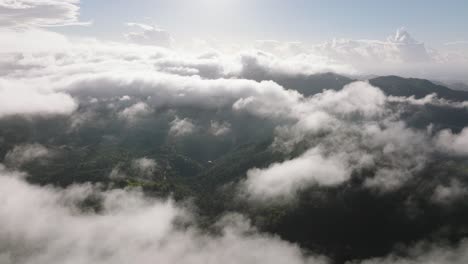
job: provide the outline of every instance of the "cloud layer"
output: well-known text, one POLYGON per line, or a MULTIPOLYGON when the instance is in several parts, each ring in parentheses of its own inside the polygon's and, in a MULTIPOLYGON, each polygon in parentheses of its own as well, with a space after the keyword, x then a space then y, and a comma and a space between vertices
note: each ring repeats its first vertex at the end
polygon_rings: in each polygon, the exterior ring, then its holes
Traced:
POLYGON ((66 189, 44 188, 30 185, 23 180, 24 174, 16 171, 8 171, 2 166, 0 170, 0 233, 0 262, 7 264, 19 263, 24 264, 33 263, 37 264, 74 263, 110 263, 114 264, 134 262, 143 263, 217 263, 221 262, 232 263, 258 263, 259 261, 271 263, 308 263, 312 264, 325 263, 325 258, 305 256, 297 246, 269 235, 259 233, 249 225, 248 221, 237 215, 228 215, 218 223, 219 235, 211 235, 203 233, 191 224, 189 211, 169 201, 147 199, 138 191, 115 190, 111 191, 100 191, 97 187, 90 185, 73 186, 66 189), (81 203, 91 196, 97 197, 102 202, 102 207, 97 213, 80 207, 81 203))

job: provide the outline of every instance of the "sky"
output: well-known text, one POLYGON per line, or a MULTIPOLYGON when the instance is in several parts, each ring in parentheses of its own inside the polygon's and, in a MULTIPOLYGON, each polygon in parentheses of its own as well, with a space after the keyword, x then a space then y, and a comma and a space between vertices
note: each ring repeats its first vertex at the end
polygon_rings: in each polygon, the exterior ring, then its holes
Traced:
POLYGON ((223 66, 229 71, 239 67, 238 60, 245 52, 260 51, 264 56, 257 61, 270 65, 283 63, 282 69, 292 74, 309 74, 332 71, 341 74, 357 76, 388 75, 423 78, 451 83, 460 82, 468 83, 468 31, 464 28, 468 23, 468 2, 459 0, 447 1, 372 1, 368 0, 354 1, 293 0, 289 1, 271 0, 152 0, 128 1, 80 0, 0 0, 0 30, 2 31, 0 53, 17 52, 21 49, 41 51, 74 46, 92 41, 103 44, 108 43, 165 48, 182 54, 187 53, 202 55, 207 52, 215 53, 223 58, 223 66))
POLYGON ((405 27, 419 40, 439 47, 448 42, 468 40, 468 31, 465 27, 468 23, 468 2, 461 0, 443 1, 423 0, 407 1, 402 0, 390 1, 382 1, 360 0, 356 1, 318 0, 258 0, 252 1, 236 0, 149 0, 129 1, 83 0, 80 5, 80 19, 84 21, 93 21, 93 26, 86 28, 67 28, 62 31, 78 34, 93 35, 114 39, 120 38, 123 24, 129 21, 155 24, 169 31, 177 40, 186 40, 196 38, 213 38, 231 41, 265 39, 272 39, 284 41, 295 41, 318 42, 336 38, 367 39, 384 39, 398 28, 405 27))

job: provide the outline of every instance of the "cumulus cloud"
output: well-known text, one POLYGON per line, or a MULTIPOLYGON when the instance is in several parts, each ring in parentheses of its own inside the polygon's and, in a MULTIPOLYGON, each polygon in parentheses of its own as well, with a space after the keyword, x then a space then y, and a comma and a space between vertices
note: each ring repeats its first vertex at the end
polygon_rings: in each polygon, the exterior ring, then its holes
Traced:
POLYGON ((2 117, 16 115, 64 115, 72 113, 77 107, 75 100, 69 95, 65 93, 45 91, 41 91, 37 89, 30 89, 18 84, 14 81, 9 80, 5 80, 0 77, 0 118, 2 117))
POLYGON ((242 217, 235 215, 227 216, 218 223, 220 235, 207 235, 194 226, 189 210, 178 206, 172 201, 167 201, 147 199, 138 191, 115 190, 109 191, 100 191, 97 187, 90 185, 78 185, 63 189, 34 186, 27 183, 22 179, 23 174, 15 171, 7 171, 4 167, 0 167, 0 200, 5 202, 0 203, 0 262, 7 264, 18 263, 26 264, 85 263, 110 263, 114 264, 134 262, 143 263, 217 263, 221 262, 232 263, 256 263, 260 262, 275 263, 327 263, 323 257, 306 256, 296 245, 283 241, 276 237, 258 232, 242 217), (80 203, 91 195, 99 197, 102 208, 98 213, 80 208, 80 203))
POLYGON ((327 90, 322 93, 318 94, 311 99, 310 103, 324 110, 341 115, 358 114, 367 117, 373 117, 382 115, 386 97, 381 90, 365 82, 355 82, 345 86, 342 90, 338 91, 327 90))
MULTIPOLYGON (((428 60, 429 56, 428 52, 424 44, 417 41, 412 37, 406 29, 401 28, 396 31, 395 35, 388 37, 388 39, 384 41, 374 40, 362 40, 334 39, 333 41, 324 43, 316 46, 317 50, 324 52, 334 58, 345 61, 351 61, 357 59, 361 59, 361 61, 355 61, 353 64, 365 62, 369 62, 374 59, 379 59, 391 64, 396 63, 407 62, 414 63, 428 60)), ((365 66, 363 64, 359 66, 365 66)))
POLYGON ((136 31, 130 32, 125 34, 126 39, 135 43, 143 45, 152 45, 164 47, 170 47, 174 41, 170 34, 166 31, 156 26, 147 25, 147 24, 129 22, 125 25, 136 29, 136 31))
POLYGON ((440 131, 435 139, 437 146, 444 150, 454 154, 463 155, 468 155, 468 128, 464 128, 460 133, 456 134, 449 130, 444 130, 440 131))
POLYGON ((367 147, 373 148, 372 154, 375 160, 381 161, 377 164, 374 177, 366 179, 364 184, 369 187, 375 188, 384 191, 397 189, 423 169, 428 161, 433 150, 428 137, 424 132, 409 128, 401 121, 379 125, 373 124, 364 126, 364 134, 365 136, 363 144, 367 147))
POLYGON ((321 154, 319 149, 314 148, 296 158, 279 163, 271 164, 268 168, 262 169, 255 168, 248 171, 246 180, 243 184, 249 195, 256 199, 265 200, 280 197, 290 199, 297 191, 315 184, 321 186, 333 186, 341 183, 349 179, 351 171, 344 160, 338 156, 325 157, 321 154))
POLYGON ((406 29, 402 28, 386 40, 366 40, 336 39, 315 46, 311 49, 316 53, 332 58, 341 63, 348 63, 354 67, 357 71, 363 74, 371 74, 386 75, 397 74, 403 76, 417 77, 435 79, 439 78, 444 79, 466 80, 462 72, 468 66, 468 58, 466 54, 459 54, 453 57, 449 51, 437 51, 414 39, 406 29))
POLYGON ((117 114, 122 118, 126 119, 129 121, 135 121, 137 118, 149 113, 151 110, 147 104, 143 102, 139 102, 122 110, 117 114))
POLYGON ((196 127, 190 119, 186 118, 181 119, 177 116, 172 122, 171 120, 169 134, 176 137, 181 136, 185 136, 191 134, 195 131, 196 127))
MULTIPOLYGON (((293 196, 299 191, 315 184, 338 185, 348 180, 352 171, 366 168, 374 171, 373 175, 364 181, 364 186, 383 191, 396 190, 424 168, 433 150, 429 136, 425 131, 419 131, 407 127, 404 122, 398 120, 398 109, 394 110, 388 107, 389 99, 377 88, 365 82, 355 82, 338 91, 325 91, 308 98, 296 98, 283 113, 288 113, 286 124, 277 127, 275 140, 273 145, 277 150, 291 152, 299 147, 308 146, 309 150, 299 157, 262 170, 258 169, 249 171, 246 189, 260 197, 268 195, 273 198, 276 191, 278 196, 293 196), (311 172, 315 168, 321 171, 324 164, 332 165, 329 173, 323 168, 323 174, 315 178, 311 172), (309 153, 321 154, 323 159, 310 159, 309 153), (326 157, 332 158, 332 162, 326 162, 326 157), (311 166, 304 170, 304 164, 311 166), (267 184, 269 180, 274 188, 267 184)), ((278 119, 275 106, 264 109, 255 104, 250 107, 245 103, 241 105, 236 104, 237 108, 258 115, 278 119)))
POLYGON ((306 53, 302 53, 292 56, 282 57, 275 54, 267 53, 260 50, 252 51, 241 52, 239 57, 242 68, 239 74, 246 77, 251 78, 273 77, 279 75, 292 76, 301 74, 306 75, 327 72, 333 72, 345 74, 353 74, 357 72, 353 66, 347 63, 339 62, 333 58, 310 52, 306 53))

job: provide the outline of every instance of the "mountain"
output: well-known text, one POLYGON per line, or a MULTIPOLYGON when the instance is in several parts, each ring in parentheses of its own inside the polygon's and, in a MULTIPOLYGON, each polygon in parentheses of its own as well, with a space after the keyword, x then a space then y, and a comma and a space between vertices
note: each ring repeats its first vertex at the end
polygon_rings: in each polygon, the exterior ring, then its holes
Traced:
POLYGON ((340 90, 345 85, 355 81, 355 80, 345 76, 330 72, 306 75, 304 74, 298 75, 276 74, 272 74, 262 71, 258 71, 256 72, 245 72, 240 77, 258 81, 264 81, 271 80, 288 89, 295 90, 306 96, 309 96, 318 93, 328 89, 335 90, 340 90))
MULTIPOLYGON (((395 96, 403 96, 407 97, 412 96, 416 98, 422 98, 428 95, 435 93, 438 97, 454 101, 463 101, 468 100, 468 91, 451 89, 439 83, 435 83, 425 79, 409 78, 405 78, 397 76, 380 76, 367 79, 372 85, 380 88, 385 94, 395 96)), ((249 75, 243 76, 257 81, 272 80, 286 88, 295 90, 306 96, 310 96, 321 92, 324 90, 340 90, 345 85, 355 81, 355 79, 330 72, 322 73, 307 75, 297 75, 293 76, 285 75, 273 75, 265 73, 255 75, 249 75)), ((460 88, 465 87, 459 85, 460 88)))
POLYGON ((424 79, 410 78, 404 78, 397 76, 384 76, 368 80, 371 84, 378 87, 384 91, 387 95, 400 96, 404 96, 406 97, 413 96, 416 98, 422 98, 430 94, 435 93, 438 97, 450 100, 457 101, 463 101, 468 100, 468 91, 459 91, 450 89, 445 86, 439 85, 432 82, 424 79))
POLYGON ((448 87, 455 90, 468 91, 468 84, 461 82, 457 82, 455 83, 447 84, 448 87))
POLYGON ((329 72, 327 73, 322 73, 310 75, 294 76, 288 76, 272 78, 275 82, 287 88, 296 90, 305 96, 309 96, 318 93, 322 92, 324 90, 339 90, 345 85, 350 83, 354 81, 353 79, 334 73, 329 72))

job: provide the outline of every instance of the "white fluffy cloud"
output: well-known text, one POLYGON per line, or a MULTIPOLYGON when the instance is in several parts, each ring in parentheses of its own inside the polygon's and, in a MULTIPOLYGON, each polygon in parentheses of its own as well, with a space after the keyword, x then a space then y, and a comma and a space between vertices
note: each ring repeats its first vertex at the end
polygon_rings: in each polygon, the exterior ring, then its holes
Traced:
POLYGON ((300 67, 304 69, 313 69, 314 65, 320 69, 342 73, 366 75, 399 75, 409 77, 446 80, 460 80, 468 82, 465 73, 468 68, 468 55, 466 51, 436 50, 413 38, 405 28, 399 28, 396 33, 385 40, 368 39, 364 40, 348 39, 335 39, 317 44, 309 45, 302 43, 296 43, 272 41, 260 41, 254 46, 262 50, 286 58, 296 58, 298 61, 297 65, 291 65, 290 69, 296 69, 300 67), (315 61, 315 63, 305 67, 299 65, 307 61, 315 61))
POLYGON ((315 47, 317 51, 342 63, 351 63, 361 74, 397 75, 433 79, 451 80, 450 79, 467 81, 463 73, 464 69, 468 66, 468 58, 467 54, 459 54, 462 56, 452 56, 448 53, 443 51, 436 51, 425 46, 425 44, 417 41, 404 29, 399 29, 394 36, 389 37, 386 41, 372 40, 336 40, 319 45, 315 47))
POLYGON ((315 184, 321 186, 333 186, 341 183, 349 179, 351 171, 347 165, 345 160, 338 156, 324 157, 319 149, 311 149, 297 158, 278 163, 271 164, 268 168, 260 169, 256 168, 252 169, 247 172, 247 179, 243 184, 249 195, 256 199, 265 200, 278 197, 290 199, 300 190, 315 184))
MULTIPOLYGON (((308 146, 309 150, 302 156, 277 164, 265 169, 254 169, 249 171, 247 180, 243 185, 251 194, 252 198, 275 197, 291 197, 301 190, 314 185, 338 185, 348 180, 352 171, 367 168, 375 171, 373 177, 367 178, 364 183, 365 187, 386 191, 397 189, 423 169, 433 149, 429 136, 426 132, 408 128, 404 123, 398 120, 398 110, 394 111, 387 107, 391 100, 378 89, 365 82, 355 82, 338 91, 326 91, 308 98, 295 98, 282 113, 287 113, 289 121, 284 125, 277 127, 274 147, 281 151, 290 152, 300 146, 308 146), (314 169, 324 173, 317 173, 314 169)), ((277 119, 276 107, 262 108, 255 104, 250 107, 244 103, 241 108, 236 102, 237 110, 248 111, 253 114, 277 119)))
POLYGON ((137 118, 147 114, 151 112, 150 108, 147 104, 143 102, 139 102, 122 110, 118 114, 121 118, 125 118, 129 121, 135 121, 137 118))
POLYGON ((440 131, 435 140, 437 145, 442 149, 451 153, 462 155, 468 155, 468 128, 464 128, 460 133, 456 134, 449 130, 440 131))
POLYGON ((0 118, 2 117, 14 115, 46 115, 57 114, 62 115, 71 113, 76 109, 77 105, 74 99, 69 95, 65 93, 58 93, 47 91, 41 91, 38 89, 23 87, 19 86, 14 80, 3 80, 0 76, 0 118))
POLYGON ((169 134, 176 137, 181 136, 185 136, 191 134, 195 131, 196 127, 190 119, 186 118, 181 119, 177 116, 170 124, 169 134))
POLYGON ((58 189, 30 185, 23 180, 24 174, 6 170, 0 166, 0 232, 0 262, 7 264, 19 263, 24 264, 94 263, 107 264, 114 264, 135 262, 142 263, 221 263, 306 263, 310 264, 327 263, 322 257, 307 256, 295 245, 266 234, 259 233, 249 225, 248 221, 237 215, 226 216, 218 225, 222 232, 218 235, 207 235, 192 225, 189 210, 177 206, 174 202, 146 199, 139 191, 112 190, 103 192, 91 185, 72 186, 66 189, 58 189), (102 209, 99 213, 83 212, 79 209, 79 204, 91 194, 100 196, 102 200, 102 209), (189 224, 183 228, 178 226, 176 222, 189 224))
POLYGON ((273 54, 264 52, 260 50, 253 51, 240 52, 240 60, 242 67, 241 74, 248 76, 261 76, 267 74, 268 76, 283 75, 288 75, 292 76, 301 74, 306 75, 327 72, 334 72, 344 74, 353 74, 358 73, 352 64, 337 61, 332 57, 327 57, 320 54, 322 53, 306 52, 284 57, 277 53, 273 54))

